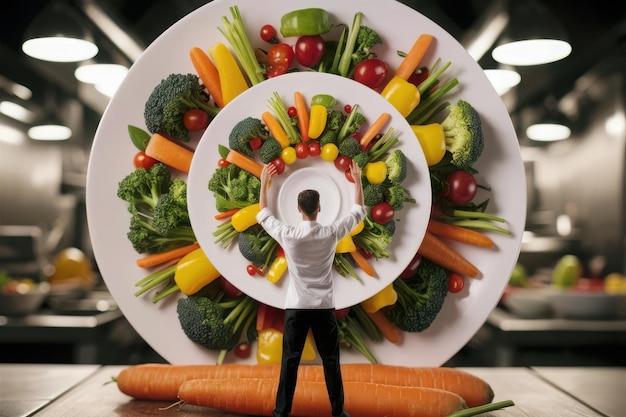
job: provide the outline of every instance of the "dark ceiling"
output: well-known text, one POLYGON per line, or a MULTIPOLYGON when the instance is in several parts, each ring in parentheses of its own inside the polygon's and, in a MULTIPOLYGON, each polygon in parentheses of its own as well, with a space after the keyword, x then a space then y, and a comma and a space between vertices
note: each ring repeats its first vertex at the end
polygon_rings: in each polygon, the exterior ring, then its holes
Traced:
MULTIPOLYGON (((626 23, 626 10, 621 3, 610 0, 597 0, 593 2, 577 3, 565 0, 542 0, 543 4, 562 22, 573 46, 572 55, 561 61, 536 68, 520 68, 523 81, 514 93, 514 99, 504 100, 512 114, 524 107, 541 103, 551 97, 560 97, 570 90, 575 80, 604 58, 617 54, 625 55, 626 23)), ((55 0, 16 0, 3 3, 3 10, 0 16, 0 88, 3 77, 23 84, 34 90, 33 102, 42 106, 53 97, 69 97, 83 103, 86 115, 98 119, 106 103, 91 100, 84 94, 72 75, 75 64, 46 63, 29 58, 20 51, 26 27, 42 9, 55 0)), ((201 0, 64 0, 82 14, 88 5, 95 5, 102 10, 140 46, 145 47, 173 23, 206 2, 201 0)), ((487 12, 494 6, 504 6, 507 0, 473 0, 469 1, 447 0, 401 0, 406 4, 418 10, 436 22, 462 42, 478 29, 487 12)), ((133 60, 123 53, 107 38, 98 41, 121 62, 129 63, 133 60)), ((496 66, 488 54, 478 62, 485 68, 492 68, 496 66)), ((93 29, 97 34, 98 28, 94 25, 93 29)))

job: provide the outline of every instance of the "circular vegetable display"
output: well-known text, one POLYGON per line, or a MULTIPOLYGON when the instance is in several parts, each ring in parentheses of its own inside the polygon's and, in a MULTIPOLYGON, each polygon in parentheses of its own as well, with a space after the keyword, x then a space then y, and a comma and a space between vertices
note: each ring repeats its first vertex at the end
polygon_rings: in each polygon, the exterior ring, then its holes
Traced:
POLYGON ((271 362, 273 356, 267 354, 279 336, 286 265, 276 242, 264 236, 252 216, 255 181, 248 181, 245 194, 237 183, 229 185, 242 199, 223 201, 208 185, 217 170, 254 178, 262 163, 273 163, 279 172, 271 188, 278 216, 297 222, 288 207, 296 189, 314 182, 330 194, 321 203, 330 220, 344 212, 354 187, 345 168, 351 159, 362 160, 368 218, 338 250, 336 292, 344 361, 437 366, 443 364, 470 339, 497 302, 516 259, 525 218, 524 178, 519 149, 504 106, 477 64, 449 34, 418 13, 395 1, 355 4, 327 0, 290 2, 270 0, 262 5, 224 0, 210 3, 187 16, 159 37, 135 64, 101 120, 90 158, 87 188, 87 213, 93 248, 101 275, 125 315, 146 341, 171 363, 228 362, 271 362), (362 113, 365 122, 338 141, 325 142, 324 134, 333 108, 346 120, 362 113), (248 117, 260 120, 261 131, 246 140, 230 142, 230 134, 237 123, 248 117), (299 122, 303 107, 308 113, 308 129, 299 122), (234 148, 249 161, 228 155, 234 148), (221 335, 218 339, 208 337, 210 329, 221 335), (391 138, 400 140, 381 151, 391 138), (408 170, 398 169, 404 156, 408 170), (392 15, 394 25, 383 22, 392 15), (231 246, 220 246, 231 238, 231 246))

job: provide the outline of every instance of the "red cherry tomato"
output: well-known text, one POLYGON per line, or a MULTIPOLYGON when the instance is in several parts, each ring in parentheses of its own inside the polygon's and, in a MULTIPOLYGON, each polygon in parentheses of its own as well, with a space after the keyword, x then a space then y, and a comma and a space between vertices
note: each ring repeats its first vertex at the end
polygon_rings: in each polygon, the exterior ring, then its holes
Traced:
POLYGON ((307 144, 300 142, 295 145, 294 148, 296 152, 296 155, 298 159, 304 159, 308 156, 309 152, 309 148, 307 144))
POLYGON ((289 117, 296 117, 297 115, 297 111, 296 107, 292 106, 289 106, 287 110, 289 117))
POLYGON ((236 297, 241 295, 242 291, 237 288, 229 281, 222 276, 220 276, 220 285, 225 294, 231 297, 236 297))
POLYGON ((259 149, 262 145, 262 139, 258 137, 254 137, 249 141, 249 145, 251 149, 255 150, 259 149))
POLYGON ((381 202, 374 206, 371 211, 371 216, 373 220, 377 223, 381 224, 385 224, 392 220, 393 220, 395 213, 393 207, 389 203, 385 202, 381 202))
POLYGON ((247 264, 246 270, 249 275, 252 276, 258 273, 259 269, 254 265, 253 264, 249 264, 248 266, 247 264))
POLYGON ((323 38, 319 35, 303 35, 305 36, 300 36, 296 42, 295 49, 295 56, 297 61, 302 65, 306 67, 314 67, 319 63, 324 55, 326 48, 326 44, 323 38))
POLYGON ((272 164, 276 167, 276 174, 279 175, 283 173, 286 165, 284 161, 281 157, 279 157, 269 162, 272 164))
POLYGON ((354 178, 350 169, 347 169, 344 173, 346 178, 349 182, 354 183, 354 178))
POLYGON ((261 26, 260 32, 260 36, 263 41, 270 43, 277 43, 276 34, 276 30, 272 25, 268 24, 261 26))
POLYGON ((279 43, 274 45, 269 49, 267 57, 268 61, 268 78, 286 73, 294 59, 294 51, 290 45, 283 43, 279 43))
POLYGON ((429 75, 429 69, 426 67, 422 67, 418 69, 409 77, 408 81, 413 84, 417 86, 419 86, 429 75))
POLYGON ((197 131, 205 129, 209 123, 209 117, 208 113, 202 110, 198 109, 190 109, 184 114, 183 121, 184 126, 190 131, 197 131))
POLYGON ((354 80, 367 86, 374 89, 382 85, 387 75, 387 66, 384 61, 378 58, 370 58, 362 61, 357 64, 354 70, 354 74, 353 76, 354 80))
POLYGON ((158 162, 157 160, 147 155, 142 151, 138 151, 135 155, 133 159, 133 164, 135 168, 141 168, 148 169, 158 162))
POLYGON ((309 155, 315 157, 315 156, 319 156, 321 153, 321 147, 319 143, 320 142, 312 141, 311 141, 308 146, 309 148, 309 155))
POLYGON ((335 167, 342 172, 346 172, 350 167, 352 163, 352 159, 349 157, 345 155, 339 155, 334 161, 335 167))
POLYGON ((348 104, 345 104, 344 107, 344 112, 347 113, 351 113, 352 109, 352 105, 348 104))
POLYGON ((449 292, 453 293, 457 293, 463 290, 465 282, 463 276, 457 273, 452 273, 449 275, 448 284, 448 288, 449 292))
POLYGON ((224 158, 220 158, 218 161, 218 167, 222 168, 226 167, 231 163, 228 161, 224 158))
POLYGON ((471 202, 477 192, 477 184, 476 180, 472 174, 465 170, 458 170, 449 174, 446 179, 448 184, 448 189, 446 195, 445 194, 446 199, 454 204, 462 205, 471 202))
POLYGON ((234 354, 239 358, 246 358, 250 357, 251 353, 251 346, 249 343, 243 342, 239 344, 233 349, 234 354))
POLYGON ((413 277, 415 274, 422 260, 422 256, 420 254, 416 253, 415 255, 404 270, 400 275, 399 277, 403 279, 407 279, 413 277))

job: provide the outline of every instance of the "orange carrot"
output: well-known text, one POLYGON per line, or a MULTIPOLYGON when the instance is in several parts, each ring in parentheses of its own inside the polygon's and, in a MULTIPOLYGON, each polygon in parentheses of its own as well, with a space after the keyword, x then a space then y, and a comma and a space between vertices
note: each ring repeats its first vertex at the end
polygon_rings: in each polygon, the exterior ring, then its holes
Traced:
POLYGON ((445 238, 477 246, 489 248, 494 246, 493 240, 483 233, 479 231, 431 219, 430 218, 428 225, 427 230, 433 234, 441 238, 445 238))
POLYGON ((369 263, 365 257, 357 250, 349 252, 352 257, 359 267, 368 275, 374 277, 376 276, 376 273, 374 269, 369 263))
POLYGON ((308 133, 309 127, 309 114, 306 103, 302 94, 297 90, 294 94, 294 99, 298 122, 298 125, 302 141, 306 143, 309 141, 309 137, 308 133))
POLYGON ((189 55, 196 72, 210 95, 213 99, 216 105, 221 108, 224 105, 220 82, 219 73, 216 67, 210 58, 208 54, 198 47, 193 47, 190 51, 189 55))
MULTIPOLYGON (((182 383, 194 379, 226 379, 263 378, 278 379, 281 365, 259 365, 237 364, 209 365, 205 364, 189 365, 141 364, 128 367, 122 370, 116 379, 120 391, 134 398, 152 400, 175 401, 182 383)), ((437 388, 453 392, 461 396, 470 407, 490 403, 495 395, 486 381, 465 371, 448 367, 411 367, 361 363, 341 364, 343 382, 366 382, 390 385, 437 388)), ((298 381, 324 381, 324 373, 321 365, 308 365, 299 367, 298 381)))
POLYGON ((382 113, 368 128, 363 134, 360 139, 360 143, 362 147, 366 147, 373 138, 381 131, 383 127, 388 121, 391 117, 389 113, 382 113))
POLYGON ((237 208, 233 208, 235 209, 232 209, 217 213, 214 217, 217 220, 222 220, 232 216, 234 214, 241 209, 237 208))
POLYGON ((198 243, 196 242, 194 243, 177 248, 168 251, 157 253, 147 255, 141 258, 136 260, 136 265, 142 268, 147 268, 156 266, 175 259, 180 258, 200 247, 198 243))
POLYGON ((145 154, 173 168, 185 173, 189 172, 193 155, 193 151, 183 146, 178 144, 162 135, 158 133, 154 133, 149 140, 145 150, 145 154))
POLYGON ((230 150, 227 156, 226 160, 229 162, 234 164, 240 168, 245 170, 254 175, 260 178, 263 169, 263 165, 248 157, 234 150, 230 150))
POLYGON ((400 340, 400 332, 396 325, 394 324, 387 318, 382 310, 378 310, 376 311, 367 313, 380 330, 385 338, 392 343, 397 344, 400 340))
POLYGON ((407 53, 396 70, 395 76, 399 77, 405 80, 408 80, 418 67, 422 59, 433 41, 433 36, 429 34, 421 34, 407 53))
MULTIPOLYGON (((453 392, 432 388, 397 386, 365 382, 344 382, 345 408, 348 413, 361 417, 443 417, 467 407, 462 398, 453 392)), ((271 416, 275 406, 275 398, 279 379, 249 378, 248 379, 192 380, 182 384, 178 393, 179 398, 183 403, 219 409, 228 412, 249 415, 271 416)), ((296 389, 290 415, 308 417, 328 416, 332 413, 325 382, 300 381, 296 389)))
POLYGON ((290 146, 290 141, 288 135, 273 114, 268 111, 262 112, 262 119, 271 133, 274 138, 280 143, 283 148, 290 146))
POLYGON ((431 233, 426 231, 421 244, 418 250, 419 254, 447 270, 471 277, 477 277, 479 272, 478 269, 460 254, 431 233))

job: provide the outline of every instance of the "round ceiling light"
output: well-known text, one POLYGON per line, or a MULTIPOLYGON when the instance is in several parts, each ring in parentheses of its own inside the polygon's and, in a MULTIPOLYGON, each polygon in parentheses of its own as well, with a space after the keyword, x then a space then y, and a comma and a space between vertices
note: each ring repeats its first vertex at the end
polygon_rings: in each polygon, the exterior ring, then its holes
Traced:
POLYGON ((565 125, 553 123, 543 123, 541 124, 536 124, 529 126, 526 130, 526 134, 529 139, 537 141, 546 141, 544 142, 563 140, 569 138, 571 135, 571 129, 565 125))
POLYGON ((521 77, 519 73, 513 70, 501 69, 487 69, 483 71, 499 95, 503 95, 521 82, 521 77))
POLYGON ((35 126, 30 128, 27 133, 30 138, 34 140, 50 141, 65 140, 69 139, 73 133, 69 127, 60 125, 47 124, 43 125, 35 126))
POLYGON ((564 40, 552 39, 529 39, 510 42, 497 46, 492 52, 492 57, 498 62, 504 64, 518 66, 524 66, 539 65, 554 62, 562 59, 570 55, 572 48, 570 44, 564 40))

